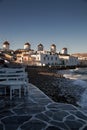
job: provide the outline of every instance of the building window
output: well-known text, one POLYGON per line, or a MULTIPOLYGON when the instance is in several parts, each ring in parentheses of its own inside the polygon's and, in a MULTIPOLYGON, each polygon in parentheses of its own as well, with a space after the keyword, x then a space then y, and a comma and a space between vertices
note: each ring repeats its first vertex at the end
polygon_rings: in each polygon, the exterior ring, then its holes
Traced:
POLYGON ((57 60, 57 57, 55 57, 55 60, 57 60))
POLYGON ((53 57, 51 57, 51 60, 53 60, 53 57))
POLYGON ((48 59, 49 61, 49 56, 48 59))
POLYGON ((45 56, 44 59, 45 60, 46 60, 45 56))

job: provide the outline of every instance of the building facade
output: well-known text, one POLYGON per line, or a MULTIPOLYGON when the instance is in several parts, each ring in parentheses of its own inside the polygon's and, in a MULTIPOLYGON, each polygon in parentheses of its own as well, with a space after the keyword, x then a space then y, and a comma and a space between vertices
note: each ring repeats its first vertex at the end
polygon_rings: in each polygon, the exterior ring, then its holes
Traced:
POLYGON ((61 65, 70 66, 77 66, 79 63, 78 58, 70 55, 59 55, 59 57, 61 61, 61 65))
POLYGON ((58 54, 51 54, 50 52, 47 52, 43 53, 38 53, 30 56, 34 58, 35 58, 35 65, 40 66, 55 66, 60 64, 60 60, 58 54))

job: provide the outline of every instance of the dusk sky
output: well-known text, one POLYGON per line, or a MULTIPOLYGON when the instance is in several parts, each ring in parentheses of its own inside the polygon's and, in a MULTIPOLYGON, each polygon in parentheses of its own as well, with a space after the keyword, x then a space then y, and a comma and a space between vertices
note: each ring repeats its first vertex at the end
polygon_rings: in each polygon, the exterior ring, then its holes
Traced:
POLYGON ((31 49, 33 49, 37 50, 37 45, 40 43, 44 44, 43 45, 45 50, 49 50, 51 45, 51 44, 55 44, 57 47, 57 51, 61 51, 62 47, 67 47, 69 52, 70 53, 83 52, 87 52, 87 0, 0 0, 0 48, 2 48, 2 46, 3 42, 7 40, 10 44, 10 49, 17 50, 15 49, 23 48, 24 44, 28 41, 31 45, 31 49))

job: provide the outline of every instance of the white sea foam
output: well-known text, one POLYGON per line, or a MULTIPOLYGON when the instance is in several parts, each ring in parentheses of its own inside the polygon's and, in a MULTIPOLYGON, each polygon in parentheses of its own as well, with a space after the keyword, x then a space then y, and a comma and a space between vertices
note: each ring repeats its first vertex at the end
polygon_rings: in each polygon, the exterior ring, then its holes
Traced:
POLYGON ((77 79, 81 77, 81 75, 80 74, 76 75, 75 75, 71 73, 72 74, 64 74, 63 76, 66 78, 73 79, 77 79))
POLYGON ((74 70, 69 70, 59 71, 62 72, 63 76, 66 78, 72 79, 73 86, 74 84, 75 86, 78 85, 80 87, 84 87, 84 91, 82 95, 81 96, 80 100, 78 102, 79 105, 84 108, 87 108, 87 68, 78 68, 74 70))

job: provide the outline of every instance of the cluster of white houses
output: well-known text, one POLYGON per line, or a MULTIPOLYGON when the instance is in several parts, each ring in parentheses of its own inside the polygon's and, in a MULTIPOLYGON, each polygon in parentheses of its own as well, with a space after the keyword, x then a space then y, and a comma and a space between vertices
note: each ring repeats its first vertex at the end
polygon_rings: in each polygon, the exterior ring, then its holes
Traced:
POLYGON ((6 54, 10 54, 11 56, 11 61, 13 57, 15 54, 16 60, 17 61, 15 62, 29 65, 40 66, 48 66, 46 65, 53 66, 62 65, 71 66, 75 66, 79 64, 78 57, 73 56, 68 54, 67 48, 63 48, 61 52, 62 53, 57 53, 56 49, 56 45, 54 44, 53 43, 50 47, 50 51, 45 51, 43 46, 44 45, 40 44, 37 46, 37 50, 32 50, 31 47, 30 43, 25 43, 24 45, 24 49, 18 49, 14 51, 10 49, 10 45, 6 40, 3 44, 3 46, 1 50, 0 48, 0 52, 6 54))

